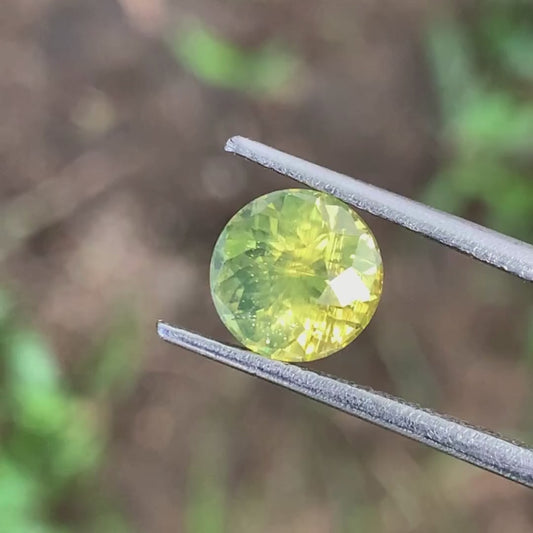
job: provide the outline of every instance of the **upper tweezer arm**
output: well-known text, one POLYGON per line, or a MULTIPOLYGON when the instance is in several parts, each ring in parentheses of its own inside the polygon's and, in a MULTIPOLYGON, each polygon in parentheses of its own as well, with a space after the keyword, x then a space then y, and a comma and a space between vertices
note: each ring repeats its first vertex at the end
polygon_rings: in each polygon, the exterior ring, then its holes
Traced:
POLYGON ((418 202, 306 161, 247 138, 237 136, 229 139, 226 144, 226 151, 239 155, 313 188, 327 192, 351 205, 419 233, 480 260, 507 271, 528 281, 533 281, 533 246, 453 215, 438 210, 418 202))
MULTIPOLYGON (((223 344, 183 329, 159 322, 157 328, 159 336, 166 341, 294 391, 412 439, 533 489, 533 449, 486 431, 435 413, 387 395, 292 365, 268 359, 248 351, 223 344)), ((226 150, 235 153, 320 190, 328 192, 350 204, 425 235, 529 281, 533 281, 533 247, 468 221, 431 208, 419 203, 318 166, 251 140, 235 136, 227 142, 226 150)))

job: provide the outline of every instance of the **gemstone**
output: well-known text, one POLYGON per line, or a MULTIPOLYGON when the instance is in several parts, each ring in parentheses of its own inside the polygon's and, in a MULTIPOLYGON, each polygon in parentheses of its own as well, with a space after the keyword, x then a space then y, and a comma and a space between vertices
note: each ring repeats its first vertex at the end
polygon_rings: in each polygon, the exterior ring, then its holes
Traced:
POLYGON ((261 355, 274 359, 291 362, 310 361, 323 358, 343 348, 359 335, 373 316, 382 292, 383 270, 381 256, 375 238, 367 225, 354 210, 333 196, 313 190, 289 189, 269 193, 250 202, 235 214, 226 225, 216 243, 210 265, 210 281, 212 297, 217 311, 226 327, 244 346, 261 355))

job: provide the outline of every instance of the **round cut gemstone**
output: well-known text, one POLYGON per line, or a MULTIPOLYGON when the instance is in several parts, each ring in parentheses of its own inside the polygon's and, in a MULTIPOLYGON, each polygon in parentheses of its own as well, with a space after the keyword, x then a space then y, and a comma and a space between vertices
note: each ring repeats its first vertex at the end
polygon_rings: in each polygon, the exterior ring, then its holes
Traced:
POLYGON ((245 206, 228 222, 215 245, 210 268, 211 293, 218 313, 229 331, 245 346, 255 352, 273 359, 292 362, 316 360, 327 356, 343 348, 359 335, 369 322, 378 304, 382 289, 383 272, 381 256, 375 238, 366 224, 351 208, 331 195, 313 190, 291 189, 272 192, 254 200, 245 206))

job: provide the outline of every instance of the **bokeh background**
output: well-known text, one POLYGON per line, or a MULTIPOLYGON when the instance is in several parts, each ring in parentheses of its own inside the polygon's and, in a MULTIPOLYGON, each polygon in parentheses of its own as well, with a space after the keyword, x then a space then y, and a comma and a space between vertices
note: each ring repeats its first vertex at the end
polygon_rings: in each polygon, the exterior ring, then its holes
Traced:
MULTIPOLYGON (((208 266, 212 247, 225 222, 241 205, 262 193, 294 184, 222 151, 226 138, 236 134, 248 136, 391 190, 459 214, 529 242, 533 241, 533 5, 527 1, 232 0, 1 0, 0 27, 0 531, 7 533, 133 532, 238 533, 271 532, 496 533, 533 532, 533 500, 530 491, 290 393, 162 343, 155 336, 155 321, 160 318, 226 341, 232 340, 217 318, 208 292, 208 266)), ((381 244, 386 270, 384 298, 372 323, 354 345, 312 367, 367 385, 533 443, 533 291, 528 284, 369 215, 365 216, 381 244)))

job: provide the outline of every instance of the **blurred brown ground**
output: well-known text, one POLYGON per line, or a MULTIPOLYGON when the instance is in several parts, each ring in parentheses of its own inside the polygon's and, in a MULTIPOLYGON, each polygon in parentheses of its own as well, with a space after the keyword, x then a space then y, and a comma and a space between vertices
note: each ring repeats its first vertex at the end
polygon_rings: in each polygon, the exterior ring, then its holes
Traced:
MULTIPOLYGON (((51 341, 69 377, 93 341, 123 304, 139 316, 141 371, 129 394, 100 407, 99 415, 111 428, 110 451, 101 480, 136 530, 157 533, 194 530, 188 523, 195 492, 213 485, 223 508, 224 532, 420 532, 477 531, 489 533, 533 531, 533 507, 530 491, 294 395, 163 344, 155 337, 154 324, 158 318, 231 342, 210 301, 207 266, 213 244, 227 219, 245 202, 273 188, 291 187, 293 183, 223 153, 224 140, 235 134, 248 136, 410 197, 418 197, 445 155, 438 142, 439 113, 420 39, 428 19, 453 8, 449 2, 314 1, 112 0, 3 0, 0 15, 0 200, 5 209, 11 209, 22 229, 7 239, 0 269, 1 282, 19 294, 27 316, 51 341), (249 48, 276 36, 297 52, 302 61, 296 83, 279 98, 261 98, 204 85, 175 61, 162 36, 195 17, 232 41, 249 48)), ((520 281, 367 215, 382 248, 386 270, 384 297, 374 321, 360 339, 342 353, 312 366, 508 434, 531 436, 530 398, 531 376, 520 355, 526 308, 532 291, 520 281)))

